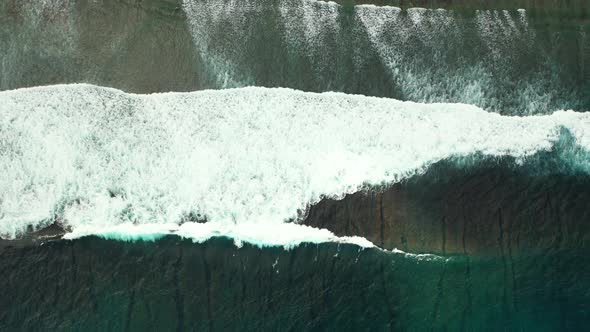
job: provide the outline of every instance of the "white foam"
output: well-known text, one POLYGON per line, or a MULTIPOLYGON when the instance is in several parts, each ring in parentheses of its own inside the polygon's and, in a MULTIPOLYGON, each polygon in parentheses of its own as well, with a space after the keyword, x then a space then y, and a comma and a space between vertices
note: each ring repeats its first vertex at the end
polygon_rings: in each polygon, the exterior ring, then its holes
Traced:
POLYGON ((262 248, 278 246, 290 249, 304 243, 319 244, 329 242, 353 244, 363 248, 373 248, 374 244, 362 237, 355 236, 351 237, 338 237, 328 230, 290 223, 247 223, 232 225, 217 223, 199 223, 189 222, 180 225, 176 224, 149 224, 135 225, 131 223, 127 223, 103 227, 88 225, 79 227, 64 236, 65 239, 75 239, 93 235, 107 239, 130 241, 155 241, 167 235, 175 235, 192 240, 196 243, 202 243, 212 238, 221 237, 232 239, 237 247, 241 247, 245 242, 262 248))
MULTIPOLYGON (((166 229, 185 220, 188 214, 206 216, 213 226, 201 226, 192 233, 211 227, 220 234, 250 242, 289 243, 311 238, 320 233, 302 232, 299 238, 280 239, 288 230, 282 222, 297 216, 298 211, 324 197, 338 197, 358 190, 362 185, 390 183, 401 180, 444 158, 479 153, 490 156, 508 155, 522 157, 553 147, 562 127, 568 128, 581 146, 590 148, 590 118, 588 114, 562 111, 547 116, 505 117, 463 104, 424 104, 336 93, 308 93, 286 89, 247 88, 230 90, 148 95, 133 95, 112 89, 86 85, 64 85, 0 92, 0 233, 5 237, 14 237, 31 225, 57 218, 77 232, 87 229, 104 229, 132 223, 140 225, 160 225, 166 229)), ((187 222, 177 230, 181 233, 191 227, 187 222)), ((137 232, 154 233, 146 228, 137 232)), ((333 235, 321 234, 323 240, 333 235)))

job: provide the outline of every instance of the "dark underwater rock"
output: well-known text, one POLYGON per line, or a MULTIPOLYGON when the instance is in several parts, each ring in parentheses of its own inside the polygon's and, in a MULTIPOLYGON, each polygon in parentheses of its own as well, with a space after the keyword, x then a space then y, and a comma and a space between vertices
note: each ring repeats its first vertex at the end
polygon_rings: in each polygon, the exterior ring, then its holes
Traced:
POLYGON ((396 248, 411 252, 428 252, 442 254, 470 254, 499 256, 557 251, 568 248, 583 250, 590 248, 590 205, 590 178, 582 175, 551 174, 537 175, 528 174, 529 169, 525 166, 519 169, 494 165, 464 169, 442 162, 429 169, 426 173, 386 189, 354 193, 341 200, 325 199, 310 208, 304 223, 315 227, 326 228, 340 235, 360 235, 385 248, 396 248))

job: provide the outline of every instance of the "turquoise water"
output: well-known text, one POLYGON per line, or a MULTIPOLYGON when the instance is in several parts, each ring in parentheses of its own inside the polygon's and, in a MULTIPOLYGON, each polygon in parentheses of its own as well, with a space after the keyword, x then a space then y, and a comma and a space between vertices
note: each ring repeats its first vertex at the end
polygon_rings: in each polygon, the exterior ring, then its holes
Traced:
POLYGON ((331 244, 302 246, 289 251, 276 248, 262 250, 248 246, 238 249, 228 240, 214 240, 198 245, 172 237, 154 242, 127 243, 90 238, 68 242, 60 242, 25 250, 22 259, 18 250, 5 250, 0 260, 3 266, 12 268, 5 272, 0 284, 8 296, 2 297, 3 310, 0 315, 3 329, 54 330, 378 330, 520 330, 545 331, 585 329, 589 307, 587 256, 567 250, 528 254, 506 258, 453 256, 449 257, 418 257, 382 252, 374 249, 360 250, 356 246, 331 244), (14 308, 12 303, 27 303, 14 308))

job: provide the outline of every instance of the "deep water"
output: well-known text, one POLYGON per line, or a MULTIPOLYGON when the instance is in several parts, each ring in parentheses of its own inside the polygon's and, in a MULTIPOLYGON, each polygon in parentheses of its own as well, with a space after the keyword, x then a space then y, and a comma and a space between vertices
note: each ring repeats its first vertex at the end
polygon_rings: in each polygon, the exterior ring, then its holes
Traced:
POLYGON ((590 306, 590 275, 588 255, 573 249, 541 254, 516 256, 507 261, 504 257, 482 258, 457 255, 448 257, 408 255, 334 244, 304 245, 288 251, 278 248, 259 249, 248 245, 237 249, 230 240, 215 239, 200 245, 171 236, 156 242, 122 242, 103 240, 91 237, 73 241, 58 241, 24 249, 2 248, 0 259, 3 277, 0 281, 3 294, 0 300, 0 329, 5 330, 80 330, 89 331, 122 330, 145 331, 196 330, 339 330, 354 331, 425 330, 528 330, 532 331, 583 330, 586 325, 590 306))

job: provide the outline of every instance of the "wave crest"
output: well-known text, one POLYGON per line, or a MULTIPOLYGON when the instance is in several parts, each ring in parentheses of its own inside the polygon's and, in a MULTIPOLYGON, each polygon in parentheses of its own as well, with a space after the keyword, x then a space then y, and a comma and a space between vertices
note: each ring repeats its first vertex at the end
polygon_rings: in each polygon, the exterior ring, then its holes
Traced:
MULTIPOLYGON (((577 146, 585 150, 590 146, 590 115, 563 110, 546 116, 517 117, 501 116, 466 104, 424 104, 338 93, 309 93, 286 89, 248 88, 218 91, 148 95, 127 94, 117 90, 87 85, 65 85, 0 92, 0 170, 4 175, 0 180, 0 233, 5 237, 16 237, 29 227, 59 221, 75 231, 84 227, 109 227, 121 224, 179 224, 189 216, 206 219, 215 225, 278 224, 297 217, 299 211, 325 197, 341 197, 365 186, 397 182, 422 171, 431 164, 446 158, 473 155, 527 157, 537 152, 552 149, 564 130, 568 130, 577 146)), ((588 159, 577 156, 577 163, 588 164, 588 159)))

